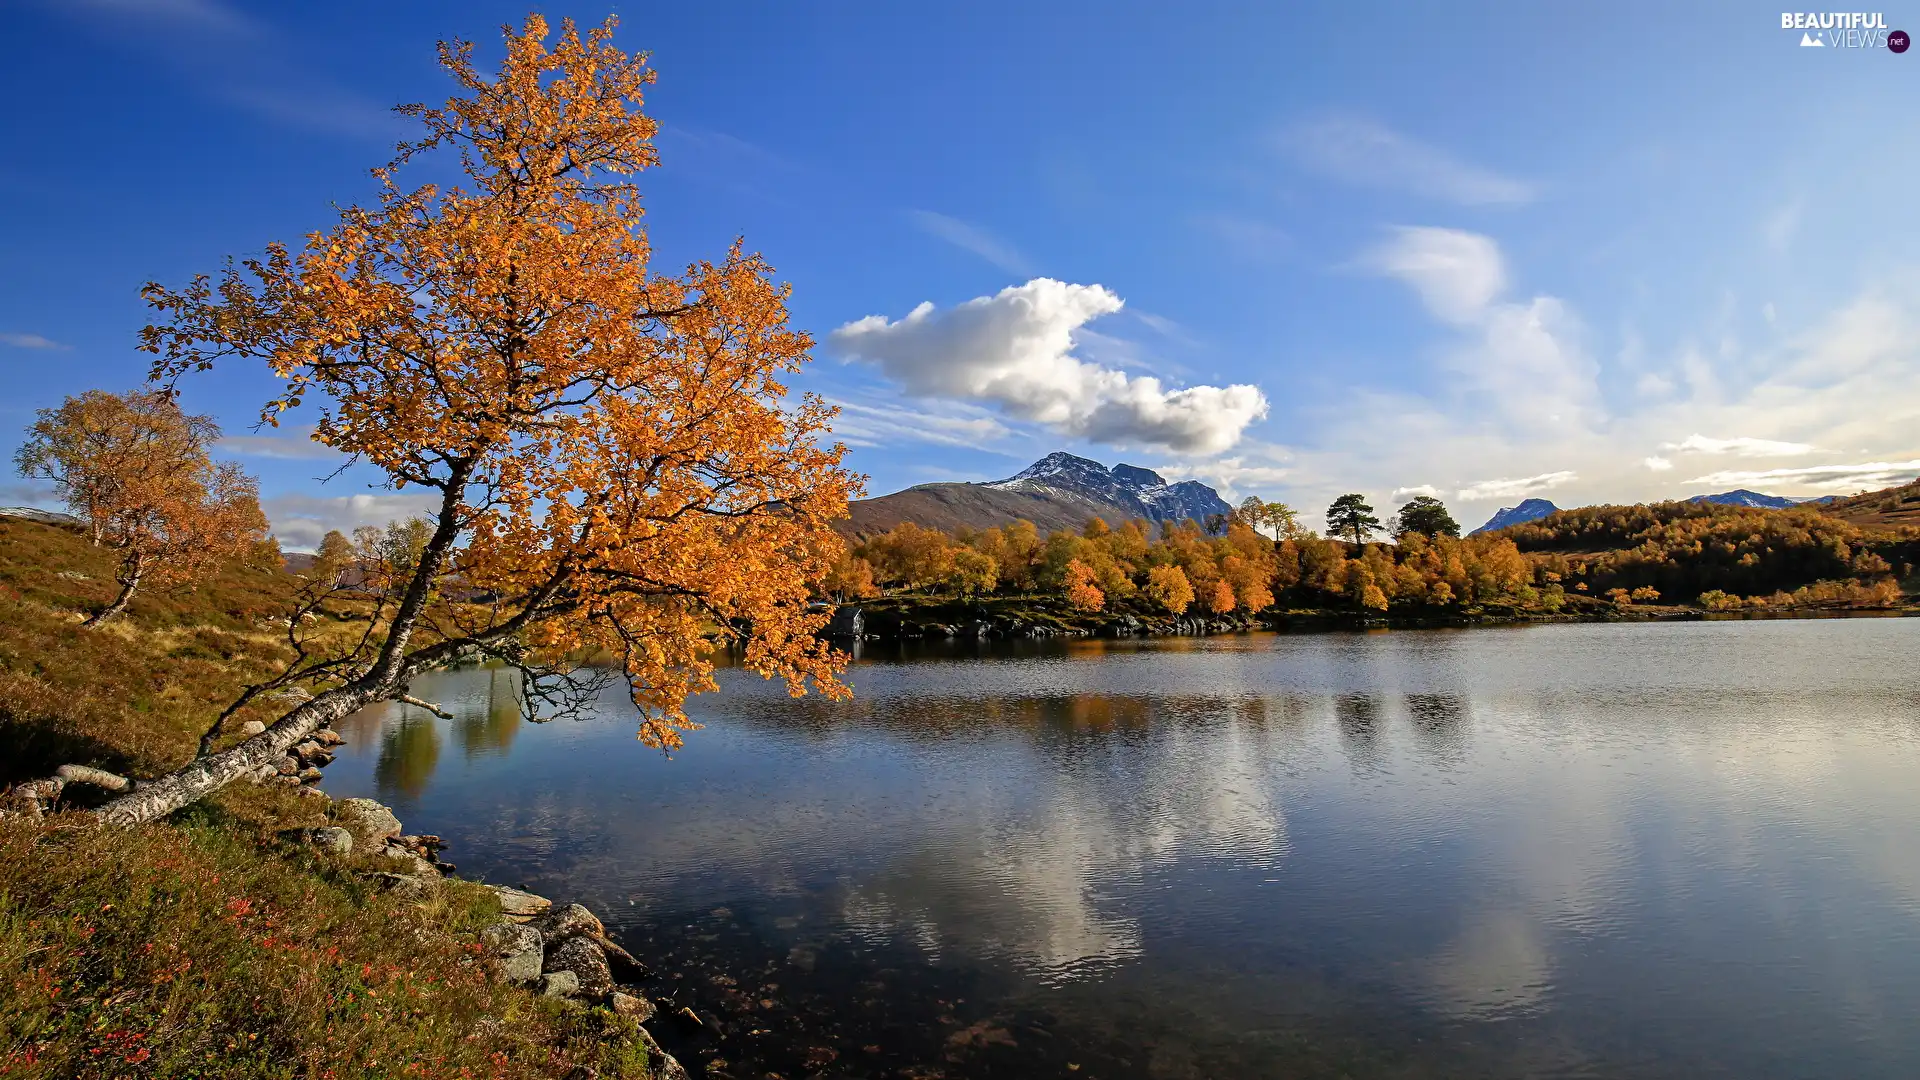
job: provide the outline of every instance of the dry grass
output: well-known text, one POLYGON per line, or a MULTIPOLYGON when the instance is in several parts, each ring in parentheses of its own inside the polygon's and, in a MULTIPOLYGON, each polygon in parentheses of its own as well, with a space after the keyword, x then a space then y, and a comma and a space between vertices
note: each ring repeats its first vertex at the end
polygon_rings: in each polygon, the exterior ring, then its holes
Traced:
MULTIPOLYGON (((236 785, 165 822, 133 830, 97 830, 77 816, 0 820, 0 1078, 243 1077, 273 1078, 562 1077, 579 1065, 606 1079, 647 1075, 629 1023, 607 1012, 540 998, 497 982, 477 943, 479 928, 499 916, 491 892, 454 882, 423 905, 377 891, 350 863, 322 858, 287 834, 325 823, 321 802, 283 789, 236 785)), ((264 622, 282 610, 297 581, 283 572, 238 566, 191 593, 139 597, 123 621, 87 631, 76 620, 111 591, 111 560, 70 529, 0 520, 0 786, 74 762, 139 776, 155 775, 190 760, 202 730, 238 692, 286 654, 264 622)), ((285 705, 266 703, 240 716, 271 721, 285 705)))

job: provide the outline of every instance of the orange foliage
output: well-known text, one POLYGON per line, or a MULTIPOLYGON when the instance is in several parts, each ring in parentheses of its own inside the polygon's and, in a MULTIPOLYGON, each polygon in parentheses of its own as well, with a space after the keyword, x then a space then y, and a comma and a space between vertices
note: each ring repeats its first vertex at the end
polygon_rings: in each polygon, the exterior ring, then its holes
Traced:
POLYGON ((95 543, 119 550, 117 597, 87 621, 93 625, 121 613, 142 584, 177 585, 199 580, 248 553, 265 535, 267 522, 259 506, 255 482, 234 464, 213 464, 207 450, 220 433, 209 417, 183 414, 168 394, 136 391, 123 396, 93 389, 68 400, 58 409, 41 410, 15 460, 24 475, 53 482, 70 508, 83 519, 95 543))
POLYGON ((351 655, 318 653, 292 677, 361 694, 397 692, 413 674, 473 657, 519 664, 533 691, 582 700, 572 658, 597 653, 619 656, 648 743, 678 746, 687 696, 712 689, 708 634, 740 646, 749 669, 840 697, 843 660, 813 634, 826 619, 806 603, 842 548, 829 529, 859 485, 841 465, 844 447, 822 444, 835 411, 811 394, 792 401, 781 379, 808 362, 811 338, 788 325, 787 288, 737 242, 718 262, 699 261, 677 273, 656 271, 633 175, 655 164, 655 122, 639 110, 653 71, 612 44, 613 20, 584 34, 533 15, 505 36, 505 57, 491 79, 474 68, 467 43, 442 44, 439 58, 460 88, 442 107, 402 107, 425 131, 374 174, 380 188, 376 205, 346 207, 335 227, 176 290, 149 284, 144 293, 162 320, 142 334, 159 380, 236 358, 261 361, 287 388, 263 410, 268 423, 303 405, 316 408, 315 439, 384 470, 394 488, 422 487, 435 495, 427 540, 374 634, 351 655), (450 154, 467 179, 456 186, 401 186, 408 164, 450 154))
POLYGON ((1105 602, 1105 593, 1097 586, 1095 572, 1087 564, 1075 559, 1066 564, 1065 593, 1068 602, 1078 609, 1089 612, 1102 610, 1105 602))

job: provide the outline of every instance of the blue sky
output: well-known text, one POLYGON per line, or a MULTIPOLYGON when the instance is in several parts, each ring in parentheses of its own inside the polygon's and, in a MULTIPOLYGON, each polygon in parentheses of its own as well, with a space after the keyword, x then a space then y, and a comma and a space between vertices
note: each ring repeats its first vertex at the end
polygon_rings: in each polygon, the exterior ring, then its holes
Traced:
MULTIPOLYGON (((1058 447, 1294 503, 1312 517, 1341 491, 1363 491, 1384 507, 1417 491, 1437 492, 1469 523, 1532 494, 1566 505, 1673 497, 1740 486, 1800 496, 1877 487, 1920 475, 1920 227, 1915 218, 1920 52, 1802 46, 1775 8, 1749 4, 1548 5, 684 4, 541 7, 590 22, 618 13, 622 44, 654 53, 662 167, 644 176, 652 234, 667 264, 720 252, 739 234, 794 284, 794 317, 821 342, 805 385, 845 405, 840 431, 875 494, 930 480, 997 478, 1058 447)), ((490 50, 523 3, 243 4, 229 0, 52 0, 0 8, 9 109, 0 174, 0 438, 9 454, 33 412, 89 387, 130 388, 143 376, 141 282, 174 282, 330 222, 333 206, 368 197, 367 172, 407 130, 385 107, 448 94, 432 42, 460 35, 490 50)), ((270 387, 258 372, 233 368, 192 382, 187 404, 220 417, 288 540, 408 510, 354 471, 320 485, 334 464, 298 442, 248 430, 270 387)), ((1920 26, 1919 8, 1884 13, 1888 27, 1920 26)), ((0 498, 46 501, 9 479, 0 498)))

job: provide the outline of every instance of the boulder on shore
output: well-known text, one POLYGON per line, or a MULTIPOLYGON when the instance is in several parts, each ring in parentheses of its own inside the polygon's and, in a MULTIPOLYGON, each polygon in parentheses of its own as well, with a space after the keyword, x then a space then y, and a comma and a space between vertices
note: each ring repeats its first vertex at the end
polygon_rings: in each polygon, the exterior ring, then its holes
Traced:
POLYGON ((538 979, 542 972, 545 942, 540 931, 529 925, 510 923, 502 923, 487 929, 483 935, 500 964, 503 977, 512 982, 531 983, 538 979))
POLYGON ((612 991, 615 985, 606 955, 597 943, 585 937, 574 937, 565 940, 549 951, 545 968, 549 973, 571 972, 578 978, 580 994, 595 999, 603 998, 612 991))
POLYGON ((599 918, 581 904, 573 903, 551 910, 537 920, 536 924, 550 947, 573 937, 599 938, 605 935, 604 926, 599 918))
POLYGON ((371 799, 354 798, 340 801, 336 806, 336 820, 354 834, 355 840, 371 848, 379 848, 387 839, 400 835, 403 826, 389 808, 371 799))
POLYGON ((537 988, 539 993, 545 996, 568 997, 579 996, 581 989, 578 977, 570 971, 548 972, 539 977, 537 988))
POLYGON ((552 907, 552 900, 527 892, 502 885, 487 885, 499 899, 503 913, 513 920, 523 922, 529 921, 552 907))
POLYGON ((315 830, 311 837, 315 846, 328 853, 340 857, 350 856, 354 848, 354 837, 347 829, 335 826, 315 830))
POLYGON ((256 720, 250 720, 241 725, 239 731, 245 738, 263 734, 267 728, 263 722, 256 720))

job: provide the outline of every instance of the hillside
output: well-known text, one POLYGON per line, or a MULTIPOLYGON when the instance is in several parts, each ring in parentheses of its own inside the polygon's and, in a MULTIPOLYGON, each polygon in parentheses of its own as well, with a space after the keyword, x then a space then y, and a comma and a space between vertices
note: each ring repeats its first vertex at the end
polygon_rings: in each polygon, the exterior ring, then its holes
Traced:
POLYGON ((1205 521, 1209 515, 1229 513, 1230 507, 1213 489, 1194 480, 1171 484, 1151 470, 1124 464, 1109 469, 1095 461, 1056 451, 1007 479, 986 483, 933 483, 850 504, 850 517, 839 525, 842 534, 861 541, 908 522, 949 532, 962 528, 985 529, 1024 520, 1032 522, 1042 534, 1061 529, 1076 530, 1097 516, 1116 526, 1130 519, 1205 521))
POLYGON ((1819 506, 1821 512, 1860 527, 1874 529, 1907 527, 1920 528, 1920 480, 1905 485, 1834 500, 1819 506))

